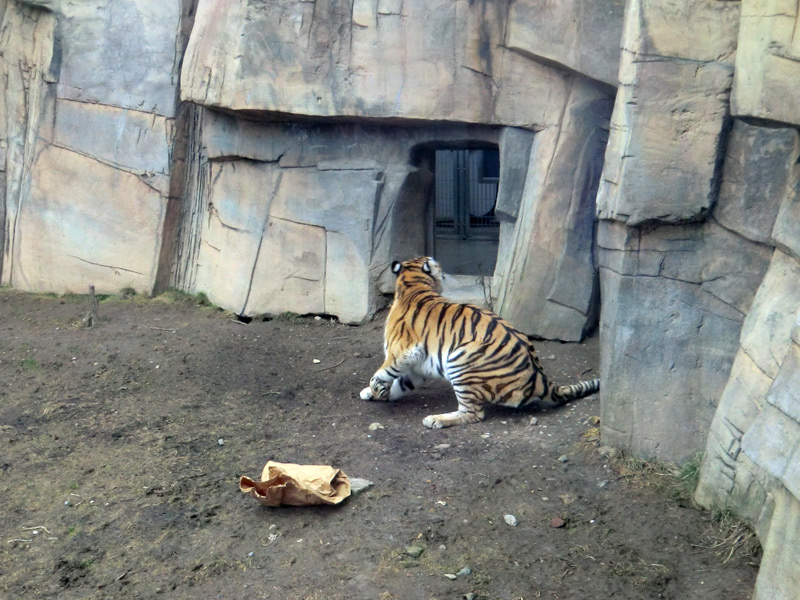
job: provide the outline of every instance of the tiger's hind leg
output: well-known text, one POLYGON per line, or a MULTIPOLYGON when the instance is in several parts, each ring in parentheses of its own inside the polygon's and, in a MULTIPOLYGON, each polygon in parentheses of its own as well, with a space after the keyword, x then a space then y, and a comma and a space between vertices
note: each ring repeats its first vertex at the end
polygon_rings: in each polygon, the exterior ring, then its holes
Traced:
POLYGON ((479 422, 483 420, 485 415, 484 406, 488 400, 487 395, 483 390, 479 390, 465 386, 454 385, 454 389, 458 403, 458 410, 453 412, 427 416, 423 420, 423 425, 428 428, 442 428, 465 424, 470 424, 479 422))

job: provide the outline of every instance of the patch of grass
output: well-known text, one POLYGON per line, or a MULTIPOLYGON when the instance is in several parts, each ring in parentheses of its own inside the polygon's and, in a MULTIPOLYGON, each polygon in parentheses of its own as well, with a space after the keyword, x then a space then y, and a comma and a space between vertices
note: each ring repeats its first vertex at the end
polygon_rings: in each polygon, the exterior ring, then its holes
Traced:
POLYGON ((177 289, 170 289, 155 297, 154 300, 169 304, 177 304, 181 303, 190 304, 194 304, 198 306, 217 308, 209 299, 205 292, 199 292, 195 294, 191 294, 177 289))
POLYGON ((213 306, 209 299, 207 295, 203 292, 198 292, 195 296, 196 301, 198 305, 203 306, 213 306))
POLYGON ((35 359, 31 358, 23 359, 21 364, 23 369, 28 370, 35 370, 39 368, 39 363, 35 359))
POLYGON ((197 585, 209 580, 217 579, 226 572, 230 570, 246 570, 246 564, 239 560, 230 560, 220 557, 214 557, 206 563, 199 563, 192 568, 190 573, 185 578, 193 584, 197 585))
POLYGON ((294 325, 298 324, 302 322, 302 317, 296 313, 289 311, 287 311, 274 316, 272 320, 280 321, 284 321, 294 325))

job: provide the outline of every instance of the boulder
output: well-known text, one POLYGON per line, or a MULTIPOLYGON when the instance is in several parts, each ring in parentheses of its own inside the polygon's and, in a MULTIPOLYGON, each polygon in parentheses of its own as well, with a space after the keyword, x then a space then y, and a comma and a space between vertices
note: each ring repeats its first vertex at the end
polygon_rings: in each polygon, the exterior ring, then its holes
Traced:
POLYGON ((798 44, 798 24, 800 17, 797 3, 780 0, 743 0, 741 4, 741 22, 731 103, 732 114, 736 116, 749 116, 798 125, 800 121, 800 48, 798 44))
POLYGON ((175 116, 180 47, 176 43, 181 23, 181 6, 179 2, 153 2, 149 0, 127 0, 75 2, 64 0, 41 1, 33 0, 32 4, 40 4, 54 11, 58 20, 61 57, 58 78, 58 98, 131 109, 171 118, 175 116))
POLYGON ((767 402, 743 437, 742 446, 745 453, 758 465, 783 484, 796 498, 800 498, 800 407, 800 318, 800 312, 796 311, 797 319, 790 346, 782 360, 779 370, 766 397, 767 402))
MULTIPOLYGON (((525 183, 519 204, 506 187, 502 191, 500 244, 493 288, 497 296, 495 306, 499 313, 528 334, 567 341, 580 341, 596 323, 596 268, 593 257, 594 231, 594 198, 600 173, 611 103, 605 88, 576 78, 559 127, 539 132, 534 136, 525 183)), ((524 140, 518 138, 514 141, 524 147, 524 140)))
POLYGON ((607 0, 600 2, 589 0, 569 0, 558 2, 544 2, 540 0, 518 0, 510 4, 504 44, 509 48, 547 62, 551 62, 616 87, 618 83, 619 52, 625 0, 607 0))
POLYGON ((735 48, 739 7, 737 3, 721 2, 686 3, 675 0, 631 0, 626 8, 619 88, 612 118, 605 165, 597 199, 597 211, 601 218, 619 220, 633 226, 648 222, 681 222, 703 219, 716 199, 716 180, 720 149, 723 145, 733 68, 731 54, 735 48))
MULTIPOLYGON (((772 243, 800 261, 800 168, 796 165, 800 164, 800 158, 794 161, 793 175, 794 179, 780 206, 772 233, 772 243)), ((797 144, 794 156, 798 156, 800 148, 797 144)))
POLYGON ((773 381, 739 348, 711 425, 701 465, 699 480, 694 499, 702 506, 709 507, 725 506, 752 523, 757 523, 767 500, 768 479, 761 469, 742 451, 742 438, 753 422, 764 404, 764 399, 773 381))
POLYGON ((763 557, 761 562, 752 600, 795 600, 800 586, 800 569, 794 549, 800 547, 800 502, 797 497, 785 489, 778 487, 773 494, 774 506, 771 523, 767 533, 762 538, 763 557))
POLYGON ((76 3, 59 0, 4 4, 3 27, 2 67, 4 74, 1 144, 6 147, 4 164, 10 165, 5 174, 4 217, 8 233, 3 245, 2 282, 28 291, 85 292, 92 283, 100 293, 110 293, 129 286, 142 293, 152 293, 158 270, 166 205, 170 190, 171 160, 177 87, 175 75, 179 49, 176 40, 181 22, 180 4, 153 5, 146 0, 76 3))
POLYGON ((100 294, 114 293, 128 286, 140 293, 149 294, 155 281, 166 202, 163 195, 134 174, 125 172, 69 150, 49 145, 41 147, 31 168, 31 185, 26 198, 16 215, 16 227, 24 234, 15 236, 12 258, 8 266, 10 278, 15 287, 30 291, 67 293, 86 293, 91 283, 100 294))
POLYGON ((170 160, 173 124, 171 120, 161 116, 129 109, 122 109, 111 106, 66 100, 58 100, 56 110, 53 143, 136 175, 165 195, 169 194, 170 160))
POLYGON ((800 262, 779 250, 776 250, 742 329, 741 340, 741 348, 765 374, 774 379, 791 343, 790 333, 795 324, 799 309, 798 302, 800 295, 800 262))
POLYGON ((533 131, 512 127, 504 128, 500 136, 499 146, 500 158, 500 173, 495 212, 500 221, 512 223, 517 219, 522 201, 524 187, 529 167, 531 151, 535 135, 533 131))
POLYGON ((400 118, 530 126, 547 126, 559 122, 558 99, 565 97, 570 79, 564 74, 505 47, 503 37, 506 21, 505 5, 487 0, 454 3, 448 0, 401 4, 368 0, 323 5, 292 0, 244 4, 230 0, 200 0, 181 75, 182 99, 208 106, 240 111, 266 111, 317 116, 400 118))

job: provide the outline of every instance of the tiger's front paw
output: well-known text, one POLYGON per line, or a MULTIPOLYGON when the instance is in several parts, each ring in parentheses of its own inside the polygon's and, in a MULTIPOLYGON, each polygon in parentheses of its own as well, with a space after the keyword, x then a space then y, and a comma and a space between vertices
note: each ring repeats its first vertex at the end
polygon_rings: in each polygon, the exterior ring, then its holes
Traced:
POLYGON ((444 427, 443 422, 438 419, 436 415, 428 415, 423 420, 423 424, 426 428, 435 429, 439 429, 444 427))
POLYGON ((362 390, 361 391, 359 395, 362 400, 371 400, 373 397, 372 392, 370 387, 367 387, 362 390))
MULTIPOLYGON (((369 388, 367 388, 371 395, 369 399, 376 400, 385 401, 389 400, 391 383, 388 383, 376 377, 372 377, 369 388)), ((363 397, 364 391, 362 391, 362 399, 363 397)))

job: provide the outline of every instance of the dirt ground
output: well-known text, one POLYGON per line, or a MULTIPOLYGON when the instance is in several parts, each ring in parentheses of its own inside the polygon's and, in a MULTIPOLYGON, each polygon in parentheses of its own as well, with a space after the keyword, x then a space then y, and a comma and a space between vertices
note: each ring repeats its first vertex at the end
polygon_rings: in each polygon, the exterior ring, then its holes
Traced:
MULTIPOLYGON (((360 327, 343 326, 329 320, 288 316, 245 324, 226 313, 174 294, 152 300, 111 298, 99 303, 99 323, 89 329, 80 325, 89 308, 88 298, 33 296, 0 289, 0 484, 2 508, 0 567, 0 598, 217 598, 429 600, 434 599, 748 599, 756 577, 756 559, 735 557, 724 563, 705 535, 714 525, 709 515, 677 502, 662 490, 634 483, 595 448, 597 395, 556 410, 514 411, 495 409, 482 424, 432 431, 421 426, 424 415, 454 409, 455 401, 448 387, 437 384, 397 403, 364 402, 357 395, 382 360, 382 319, 360 327), (269 460, 332 465, 375 484, 336 507, 267 508, 238 491, 239 475, 258 477, 269 460), (561 517, 567 525, 551 528, 552 518, 561 517), (515 515, 517 526, 506 524, 504 515, 515 515)), ((580 345, 541 342, 536 345, 547 369, 559 382, 598 376, 598 343, 592 339, 580 345)))

